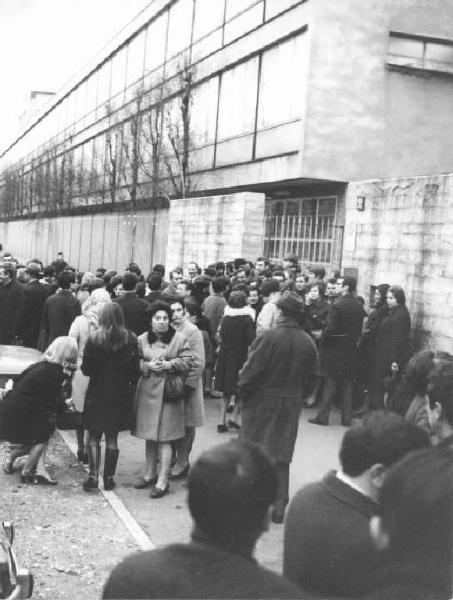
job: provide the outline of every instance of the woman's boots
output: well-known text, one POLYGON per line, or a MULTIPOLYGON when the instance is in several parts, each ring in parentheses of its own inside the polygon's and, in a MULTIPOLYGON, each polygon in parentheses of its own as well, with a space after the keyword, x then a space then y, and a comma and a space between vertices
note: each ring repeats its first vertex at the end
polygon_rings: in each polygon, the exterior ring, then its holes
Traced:
POLYGON ((104 473, 104 490, 108 491, 113 490, 115 486, 115 482, 113 478, 116 471, 117 461, 118 463, 119 450, 115 449, 117 450, 107 448, 105 452, 104 473))
POLYGON ((83 482, 83 489, 86 491, 93 491, 98 489, 98 478, 100 458, 100 444, 88 444, 88 459, 89 471, 87 479, 83 482))

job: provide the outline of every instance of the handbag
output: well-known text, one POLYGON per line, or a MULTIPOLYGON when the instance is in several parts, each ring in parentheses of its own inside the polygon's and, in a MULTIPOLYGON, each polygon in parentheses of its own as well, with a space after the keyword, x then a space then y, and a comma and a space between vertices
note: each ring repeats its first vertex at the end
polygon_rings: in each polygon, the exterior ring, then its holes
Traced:
POLYGON ((74 406, 71 404, 66 406, 65 410, 61 412, 56 414, 56 425, 57 429, 62 430, 76 430, 82 428, 82 413, 76 410, 74 406))
POLYGON ((172 373, 167 373, 165 378, 163 396, 163 403, 175 403, 185 398, 185 383, 183 378, 180 374, 172 373))

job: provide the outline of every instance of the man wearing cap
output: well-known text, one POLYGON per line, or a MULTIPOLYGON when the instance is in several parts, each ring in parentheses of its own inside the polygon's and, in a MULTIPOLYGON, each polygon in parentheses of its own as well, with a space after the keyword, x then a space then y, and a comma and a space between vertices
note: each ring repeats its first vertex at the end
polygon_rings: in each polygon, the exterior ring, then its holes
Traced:
POLYGON ((275 462, 279 481, 277 498, 272 515, 272 520, 277 523, 282 523, 288 498, 289 478, 289 466, 292 460, 298 428, 299 415, 304 401, 314 390, 317 378, 317 351, 313 339, 301 329, 303 303, 298 295, 291 293, 285 293, 278 299, 277 304, 280 312, 275 328, 266 331, 253 343, 248 360, 243 369, 239 381, 239 393, 241 401, 242 415, 241 439, 262 445, 275 462))
POLYGON ((0 344, 12 344, 18 336, 19 325, 22 312, 23 298, 23 290, 21 285, 14 280, 14 268, 10 265, 0 266, 0 344))
POLYGON ((39 266, 35 263, 29 263, 25 271, 24 276, 25 283, 23 284, 24 300, 22 314, 20 323, 19 334, 22 339, 24 347, 37 348, 44 305, 48 292, 45 286, 41 284, 39 280, 41 275, 39 266))

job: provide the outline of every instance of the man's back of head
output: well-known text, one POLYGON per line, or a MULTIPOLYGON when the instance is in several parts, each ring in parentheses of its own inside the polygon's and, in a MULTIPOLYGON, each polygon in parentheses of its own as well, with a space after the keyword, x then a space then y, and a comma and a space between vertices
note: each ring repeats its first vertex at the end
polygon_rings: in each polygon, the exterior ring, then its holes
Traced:
POLYGON ((373 517, 370 529, 377 548, 383 552, 383 566, 373 597, 386 599, 396 597, 451 598, 453 593, 453 448, 449 444, 410 454, 400 461, 390 470, 381 490, 379 516, 373 517), (400 594, 396 596, 395 589, 400 589, 400 594), (401 595, 405 587, 406 593, 401 595))
POLYGON ((131 292, 136 290, 136 288, 138 281, 138 276, 133 272, 126 271, 123 277, 123 287, 124 291, 126 291, 131 292))
POLYGON ((214 543, 232 549, 252 549, 257 539, 266 527, 269 508, 275 500, 277 489, 277 481, 275 471, 268 458, 260 448, 252 444, 241 442, 231 442, 206 451, 198 460, 190 472, 188 487, 188 502, 190 511, 195 524, 195 531, 214 543))

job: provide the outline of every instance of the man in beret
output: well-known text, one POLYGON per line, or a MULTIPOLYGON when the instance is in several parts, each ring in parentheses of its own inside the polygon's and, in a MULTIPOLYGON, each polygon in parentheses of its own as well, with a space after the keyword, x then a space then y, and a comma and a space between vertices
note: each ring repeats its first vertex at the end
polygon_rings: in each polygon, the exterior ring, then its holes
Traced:
POLYGON ((304 399, 311 395, 314 390, 317 379, 317 349, 312 339, 302 328, 303 303, 298 295, 289 292, 284 294, 276 301, 279 311, 276 327, 266 331, 252 345, 248 360, 243 369, 239 381, 239 393, 241 401, 242 418, 241 439, 261 445, 275 462, 279 481, 277 497, 271 519, 276 523, 282 523, 288 499, 289 485, 289 467, 292 460, 297 433, 299 418, 304 399))

